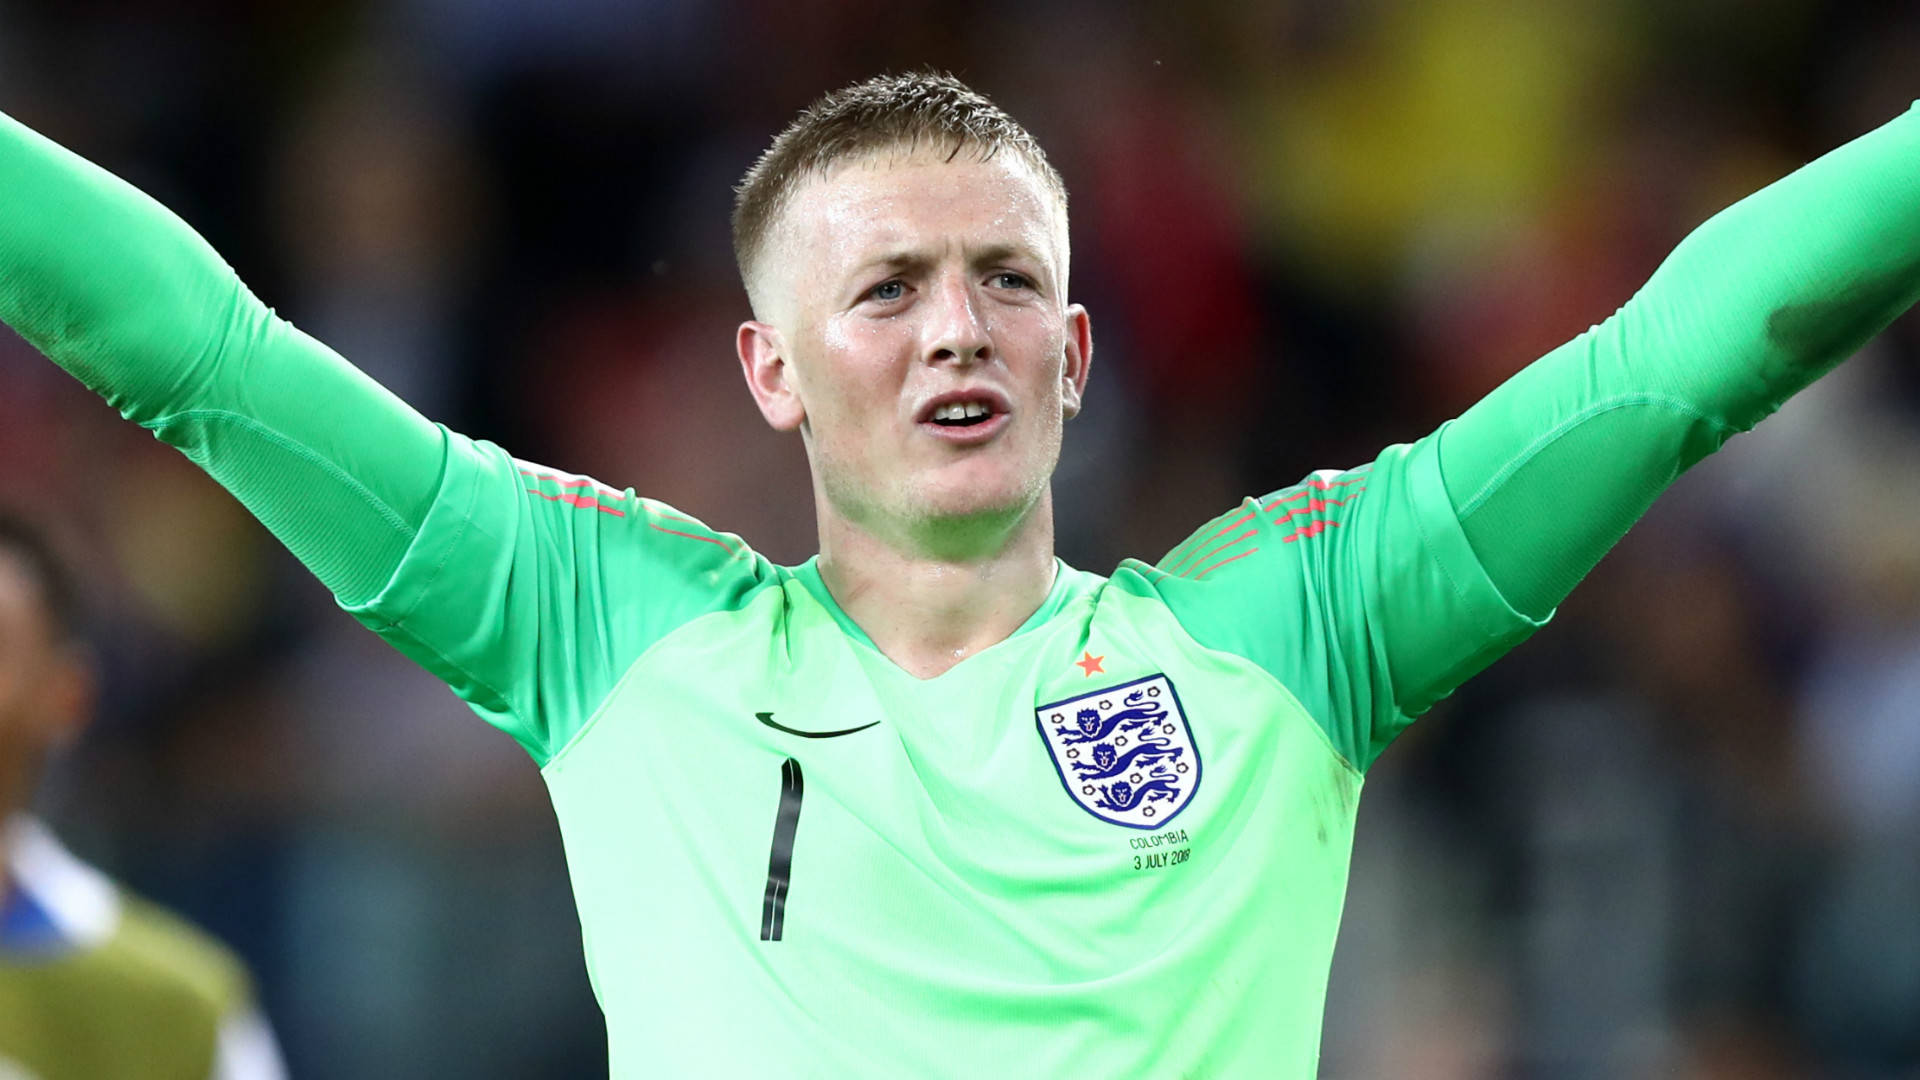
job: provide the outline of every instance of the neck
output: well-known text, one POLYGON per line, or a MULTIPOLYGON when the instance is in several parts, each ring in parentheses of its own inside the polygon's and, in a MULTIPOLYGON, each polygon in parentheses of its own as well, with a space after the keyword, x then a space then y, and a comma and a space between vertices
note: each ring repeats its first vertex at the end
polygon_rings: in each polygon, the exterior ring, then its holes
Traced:
POLYGON ((888 542, 838 516, 822 512, 820 575, 845 613, 864 630, 880 651, 909 673, 923 679, 939 675, 970 656, 1007 638, 1043 603, 1053 583, 1055 565, 1050 494, 1045 494, 992 548, 978 555, 933 554, 911 544, 888 542))

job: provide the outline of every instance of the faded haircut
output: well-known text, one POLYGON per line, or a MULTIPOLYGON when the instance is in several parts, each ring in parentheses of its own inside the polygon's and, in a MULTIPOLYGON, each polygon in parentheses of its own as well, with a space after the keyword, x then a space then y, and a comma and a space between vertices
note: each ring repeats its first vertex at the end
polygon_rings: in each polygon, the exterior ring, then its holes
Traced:
POLYGON ((883 75, 828 93, 808 107, 778 135, 736 186, 732 223, 734 251, 743 281, 752 297, 754 276, 769 233, 803 181, 839 164, 890 149, 914 150, 924 145, 946 149, 948 161, 966 152, 984 161, 1005 150, 1020 156, 1055 196, 1064 215, 1067 195, 1063 181, 1031 134, 996 104, 948 73, 925 71, 894 75, 883 75))

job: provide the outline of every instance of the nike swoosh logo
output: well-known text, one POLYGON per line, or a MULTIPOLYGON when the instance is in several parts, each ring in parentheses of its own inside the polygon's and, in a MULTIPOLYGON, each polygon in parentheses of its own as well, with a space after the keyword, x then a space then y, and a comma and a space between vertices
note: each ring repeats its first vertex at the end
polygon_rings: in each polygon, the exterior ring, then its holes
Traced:
POLYGON ((755 716, 763 724, 780 731, 797 736, 808 738, 828 738, 849 735, 877 726, 880 722, 876 721, 858 727, 836 731, 814 732, 797 730, 775 722, 771 712, 756 712, 755 716))

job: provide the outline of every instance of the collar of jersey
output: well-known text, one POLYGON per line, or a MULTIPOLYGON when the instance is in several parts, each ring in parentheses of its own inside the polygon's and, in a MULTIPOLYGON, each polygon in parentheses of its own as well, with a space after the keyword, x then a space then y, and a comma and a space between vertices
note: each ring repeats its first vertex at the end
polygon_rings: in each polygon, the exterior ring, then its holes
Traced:
MULTIPOLYGON (((1056 556, 1053 582, 1046 597, 1036 610, 1006 639, 976 653, 969 660, 984 654, 1046 622, 1061 610, 1081 592, 1081 574, 1056 556)), ((881 652, 865 631, 844 612, 831 593, 819 572, 817 554, 794 569, 794 575, 830 615, 844 633, 877 653, 881 652)))
POLYGON ((7 859, 0 867, 0 953, 16 958, 24 956, 51 957, 73 949, 92 947, 111 936, 120 918, 120 900, 114 887, 102 874, 73 857, 38 820, 22 813, 5 822, 7 859))

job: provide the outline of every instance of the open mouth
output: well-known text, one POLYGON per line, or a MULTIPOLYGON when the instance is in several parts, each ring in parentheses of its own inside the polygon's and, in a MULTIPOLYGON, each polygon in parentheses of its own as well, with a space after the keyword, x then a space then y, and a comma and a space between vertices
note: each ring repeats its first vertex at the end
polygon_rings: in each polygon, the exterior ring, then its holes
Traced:
POLYGON ((990 420, 995 414, 991 405, 983 402, 966 402, 941 405, 934 410, 929 420, 936 425, 949 428, 963 428, 976 426, 990 420))
POLYGON ((954 447, 970 447, 983 445, 997 438, 1010 422, 1012 410, 1009 398, 995 387, 976 385, 951 389, 922 404, 916 416, 919 428, 923 433, 954 447))

